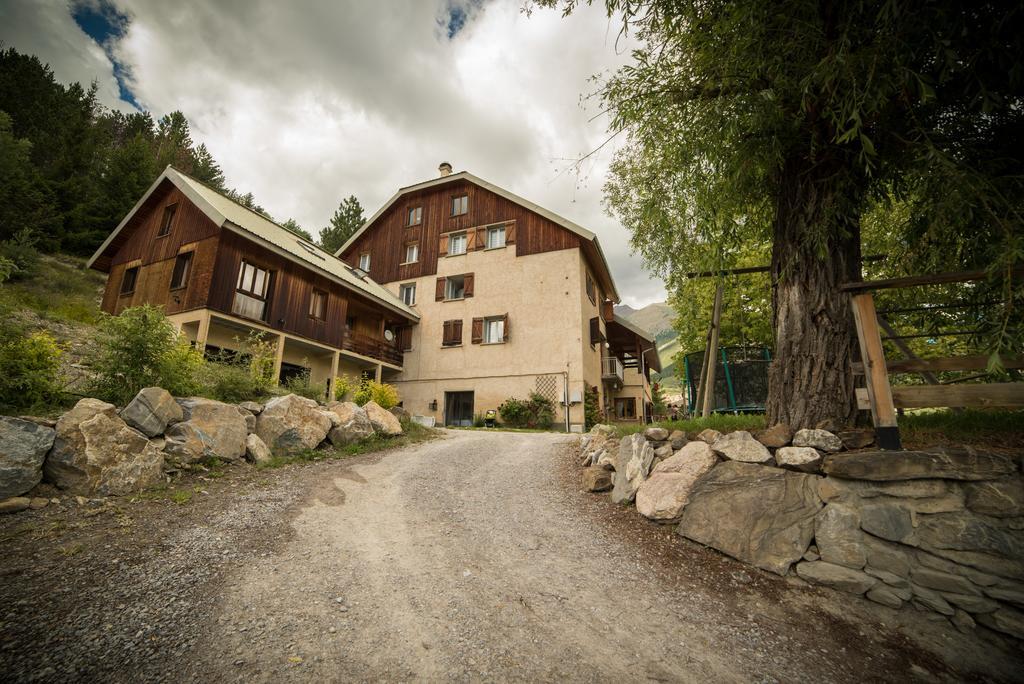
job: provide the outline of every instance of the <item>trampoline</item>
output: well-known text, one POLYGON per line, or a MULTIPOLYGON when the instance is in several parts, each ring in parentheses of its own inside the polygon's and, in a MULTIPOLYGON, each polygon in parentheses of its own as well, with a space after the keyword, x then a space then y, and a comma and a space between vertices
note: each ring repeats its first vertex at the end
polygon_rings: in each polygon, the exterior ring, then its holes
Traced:
MULTIPOLYGON (((771 360, 771 351, 765 347, 724 347, 719 349, 713 396, 713 411, 719 413, 762 413, 765 409, 768 381, 768 367, 771 360)), ((699 351, 684 356, 684 377, 686 381, 686 395, 689 415, 696 415, 697 387, 706 351, 699 351)))

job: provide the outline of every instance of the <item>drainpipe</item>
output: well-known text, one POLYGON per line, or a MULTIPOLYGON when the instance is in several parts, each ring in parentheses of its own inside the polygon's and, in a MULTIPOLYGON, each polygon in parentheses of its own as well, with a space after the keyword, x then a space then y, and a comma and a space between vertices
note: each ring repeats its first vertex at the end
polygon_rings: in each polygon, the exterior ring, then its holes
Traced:
MULTIPOLYGON (((569 411, 570 407, 569 400, 569 387, 568 389, 569 376, 568 371, 563 371, 564 403, 564 414, 565 430, 567 434, 570 432, 570 424, 569 411)), ((569 367, 567 363, 567 368, 569 367)))
MULTIPOLYGON (((646 349, 642 349, 640 353, 641 394, 642 414, 642 424, 646 424, 647 420, 646 401, 646 394, 644 390, 644 383, 646 376, 644 358, 645 353, 654 349, 654 347, 646 349)), ((652 404, 653 402, 653 392, 652 394, 652 404)))

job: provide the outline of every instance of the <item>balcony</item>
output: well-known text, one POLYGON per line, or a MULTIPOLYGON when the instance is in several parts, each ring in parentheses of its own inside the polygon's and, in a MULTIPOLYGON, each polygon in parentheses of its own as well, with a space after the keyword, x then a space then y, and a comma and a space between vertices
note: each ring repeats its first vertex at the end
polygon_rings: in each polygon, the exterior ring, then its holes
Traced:
POLYGON ((602 358, 602 381, 614 383, 619 385, 623 385, 624 375, 624 368, 622 362, 616 356, 602 358))
POLYGON ((398 349, 395 344, 363 334, 346 331, 342 345, 342 349, 398 366, 402 366, 403 360, 403 354, 398 349))

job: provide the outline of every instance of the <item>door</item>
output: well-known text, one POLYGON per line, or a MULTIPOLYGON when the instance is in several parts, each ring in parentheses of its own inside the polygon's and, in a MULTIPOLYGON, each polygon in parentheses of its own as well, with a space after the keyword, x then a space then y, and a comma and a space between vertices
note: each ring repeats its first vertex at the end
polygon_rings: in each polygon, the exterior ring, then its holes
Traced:
POLYGON ((471 426, 473 422, 474 392, 445 392, 445 425, 452 426, 471 426))

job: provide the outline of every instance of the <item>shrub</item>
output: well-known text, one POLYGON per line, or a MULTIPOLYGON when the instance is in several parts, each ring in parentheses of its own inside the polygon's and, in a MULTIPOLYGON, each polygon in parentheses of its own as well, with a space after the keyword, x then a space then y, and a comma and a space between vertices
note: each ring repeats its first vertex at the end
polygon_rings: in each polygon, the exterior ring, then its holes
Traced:
POLYGON ((253 377, 248 367, 242 364, 217 360, 207 361, 201 373, 202 383, 201 394, 220 401, 231 403, 262 399, 267 393, 253 377))
POLYGON ((398 405, 399 395, 397 390, 394 386, 384 383, 380 383, 364 377, 360 382, 360 384, 353 394, 353 401, 358 405, 362 406, 372 400, 386 410, 398 405))
POLYGON ((478 413, 473 415, 473 427, 478 428, 485 427, 486 424, 485 419, 485 415, 478 413))
POLYGON ((39 268, 40 255, 36 247, 38 239, 30 228, 23 228, 11 238, 0 243, 0 257, 14 265, 8 276, 11 281, 27 279, 37 274, 39 268))
POLYGON ((141 389, 148 386, 160 386, 176 396, 196 394, 200 389, 200 375, 205 363, 202 357, 175 328, 159 308, 146 305, 127 309, 118 316, 103 315, 98 326, 97 343, 90 357, 90 363, 95 376, 92 383, 92 390, 98 397, 117 404, 127 403, 141 389))
POLYGON ((0 406, 6 409, 28 409, 54 405, 60 402, 63 388, 63 377, 61 371, 61 361, 62 351, 52 336, 45 332, 38 332, 27 335, 4 329, 5 340, 0 341, 0 406))
POLYGON ((554 419, 554 406, 551 400, 535 392, 531 392, 528 400, 521 400, 514 398, 509 398, 498 407, 498 411, 503 423, 514 427, 537 428, 546 429, 550 427, 554 419))
POLYGON ((318 401, 322 401, 325 397, 326 393, 326 387, 324 383, 312 383, 309 369, 304 369, 303 371, 287 379, 284 386, 287 391, 294 394, 318 401))
POLYGON ((601 416, 599 406, 599 398, 597 386, 588 386, 585 391, 584 398, 585 430, 589 430, 595 425, 601 422, 601 416))
POLYGON ((334 399, 337 401, 345 401, 346 396, 351 394, 358 388, 358 384, 356 380, 347 375, 341 375, 334 378, 334 399))
POLYGON ((274 373, 277 345, 276 341, 253 331, 241 345, 244 354, 248 355, 248 369, 254 387, 259 394, 269 394, 278 383, 274 373))

